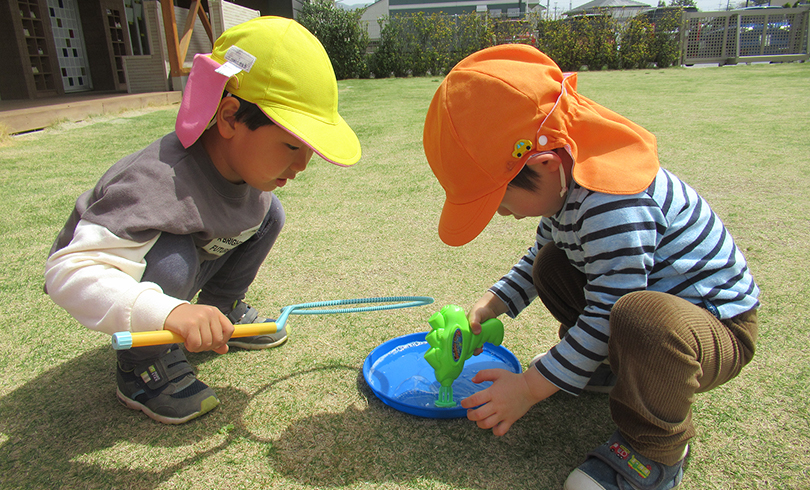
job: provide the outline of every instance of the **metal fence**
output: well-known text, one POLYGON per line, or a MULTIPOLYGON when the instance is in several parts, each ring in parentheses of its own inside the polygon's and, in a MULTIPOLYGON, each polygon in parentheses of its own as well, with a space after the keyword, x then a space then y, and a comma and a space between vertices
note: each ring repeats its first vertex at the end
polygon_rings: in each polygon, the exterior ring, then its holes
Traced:
POLYGON ((810 7, 800 8, 749 9, 721 12, 685 12, 681 29, 682 57, 682 64, 687 65, 702 63, 735 64, 739 62, 808 60, 810 56, 810 7))

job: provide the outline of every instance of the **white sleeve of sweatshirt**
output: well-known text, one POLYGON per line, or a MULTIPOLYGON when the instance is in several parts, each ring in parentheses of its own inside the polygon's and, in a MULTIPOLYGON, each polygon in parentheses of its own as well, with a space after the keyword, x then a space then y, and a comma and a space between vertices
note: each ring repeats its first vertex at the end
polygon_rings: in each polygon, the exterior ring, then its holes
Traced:
POLYGON ((160 235, 145 243, 141 243, 119 238, 104 227, 82 220, 77 224, 72 242, 49 257, 45 267, 46 290, 54 302, 63 308, 83 325, 91 329, 111 334, 121 331, 147 331, 162 330, 166 318, 171 311, 179 305, 187 302, 164 294, 157 284, 149 282, 140 282, 146 267, 145 256, 158 239, 160 235))

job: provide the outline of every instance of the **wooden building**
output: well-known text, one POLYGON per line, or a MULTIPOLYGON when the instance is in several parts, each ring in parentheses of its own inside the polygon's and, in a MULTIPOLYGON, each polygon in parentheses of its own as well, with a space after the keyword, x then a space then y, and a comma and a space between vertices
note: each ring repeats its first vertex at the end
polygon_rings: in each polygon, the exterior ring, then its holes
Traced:
POLYGON ((259 15, 276 15, 295 18, 303 0, 164 0, 165 4, 152 0, 0 0, 0 41, 7 49, 7 62, 0 79, 0 100, 33 99, 82 92, 142 92, 180 90, 194 54, 211 52, 213 40, 225 29, 259 15))

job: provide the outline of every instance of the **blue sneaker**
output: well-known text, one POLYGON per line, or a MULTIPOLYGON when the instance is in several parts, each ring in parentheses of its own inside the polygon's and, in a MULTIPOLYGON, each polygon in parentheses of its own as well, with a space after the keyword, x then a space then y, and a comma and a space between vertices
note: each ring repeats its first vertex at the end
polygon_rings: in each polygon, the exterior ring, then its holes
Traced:
POLYGON ((677 487, 682 480, 685 461, 688 454, 688 445, 685 451, 684 458, 674 465, 668 466, 651 460, 637 453, 617 430, 607 442, 588 454, 586 461, 570 474, 564 484, 564 490, 667 490, 677 487))
MULTIPOLYGON (((286 328, 282 327, 281 329, 272 334, 235 338, 230 339, 227 346, 251 350, 266 349, 278 346, 284 343, 287 339, 287 335, 286 328)), ((232 311, 225 316, 235 325, 240 324, 246 324, 274 322, 274 319, 266 318, 260 318, 256 309, 251 307, 242 301, 238 300, 234 303, 232 311)))
POLYGON ((165 424, 181 424, 200 416, 218 406, 220 402, 215 393, 209 386, 197 379, 183 352, 178 346, 155 360, 144 362, 130 371, 124 371, 117 365, 117 397, 122 404, 131 409, 142 411, 151 418, 165 424))

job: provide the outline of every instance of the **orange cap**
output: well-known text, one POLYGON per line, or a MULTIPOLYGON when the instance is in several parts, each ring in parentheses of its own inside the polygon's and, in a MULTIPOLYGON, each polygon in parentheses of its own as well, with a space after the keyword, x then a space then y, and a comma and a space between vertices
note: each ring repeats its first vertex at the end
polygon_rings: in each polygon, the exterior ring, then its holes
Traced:
POLYGON ((566 147, 574 158, 573 179, 582 186, 595 191, 614 194, 633 194, 643 191, 651 184, 659 168, 655 137, 642 127, 576 93, 576 74, 564 74, 552 60, 534 47, 516 44, 491 47, 472 54, 454 67, 443 81, 433 98, 427 113, 423 135, 423 143, 427 161, 447 194, 439 224, 439 236, 447 245, 462 246, 479 235, 497 211, 509 183, 519 172, 531 154, 566 147))

